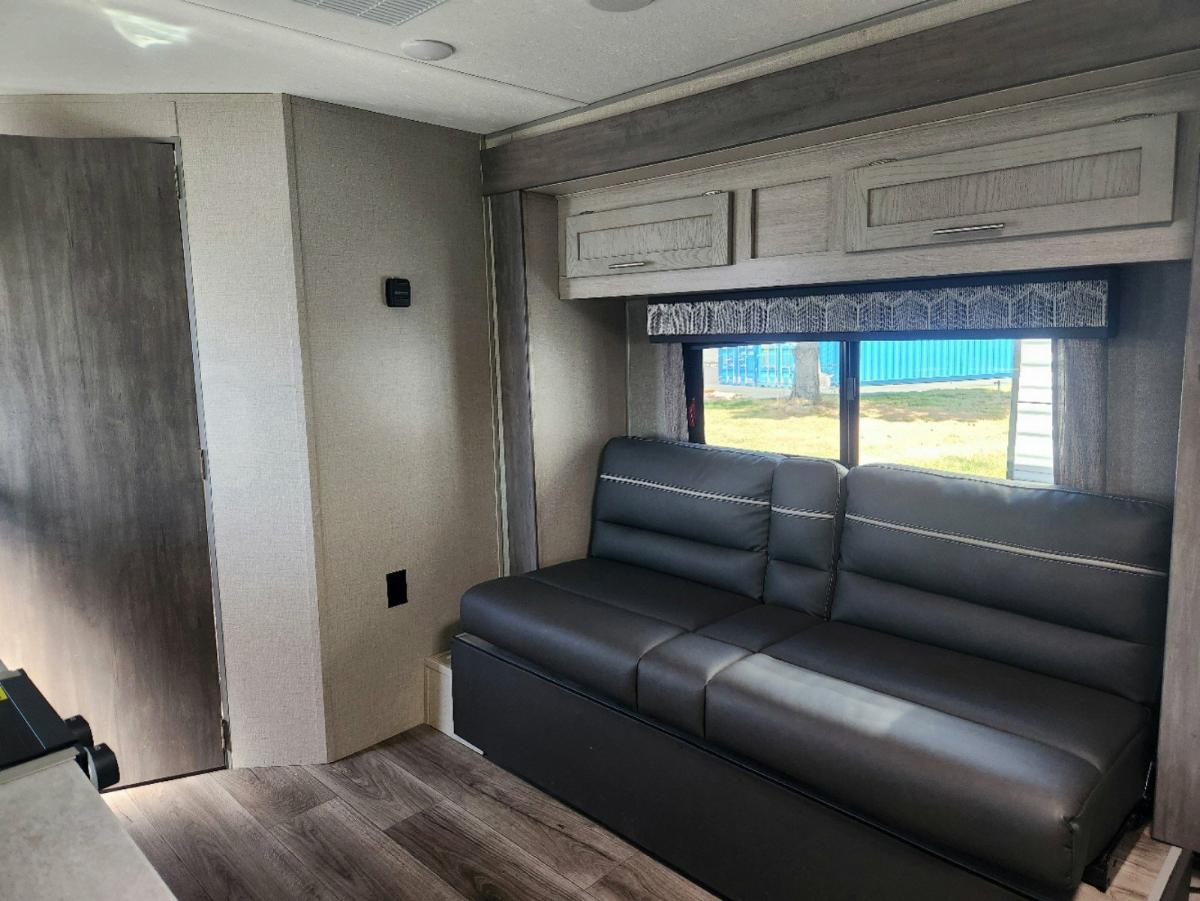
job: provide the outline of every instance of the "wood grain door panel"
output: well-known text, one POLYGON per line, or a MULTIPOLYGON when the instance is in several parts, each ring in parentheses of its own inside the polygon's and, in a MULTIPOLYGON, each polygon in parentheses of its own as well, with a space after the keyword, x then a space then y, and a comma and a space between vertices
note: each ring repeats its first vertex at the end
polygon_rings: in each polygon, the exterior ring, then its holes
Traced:
POLYGON ((1171 222, 1173 211, 1177 114, 1119 122, 1043 136, 863 167, 848 173, 846 250, 858 251, 1171 222))
POLYGON ((630 272, 676 270, 723 265, 730 263, 730 195, 726 192, 713 192, 704 195, 597 212, 582 213, 568 218, 565 224, 564 275, 569 278, 598 275, 618 275, 630 272))
POLYGON ((218 664, 193 353, 173 145, 139 140, 65 140, 2 136, 0 140, 0 654, 9 665, 25 668, 62 715, 83 714, 117 755, 125 785, 224 765, 218 664))
POLYGON ((753 251, 752 257, 756 259, 828 251, 830 244, 833 193, 832 178, 823 177, 753 189, 751 203, 753 251))

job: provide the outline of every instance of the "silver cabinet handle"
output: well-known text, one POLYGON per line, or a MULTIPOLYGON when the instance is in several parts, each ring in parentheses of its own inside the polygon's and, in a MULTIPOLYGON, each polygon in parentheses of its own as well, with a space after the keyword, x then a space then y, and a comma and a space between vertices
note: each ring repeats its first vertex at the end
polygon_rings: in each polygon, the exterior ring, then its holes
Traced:
POLYGON ((637 268, 643 267, 649 265, 649 261, 636 261, 634 262, 627 262, 610 264, 608 268, 613 270, 637 268))
POLYGON ((993 231, 1002 229, 1006 227, 1006 223, 994 223, 992 224, 986 224, 956 227, 940 228, 933 230, 932 235, 946 235, 966 233, 986 231, 993 231))

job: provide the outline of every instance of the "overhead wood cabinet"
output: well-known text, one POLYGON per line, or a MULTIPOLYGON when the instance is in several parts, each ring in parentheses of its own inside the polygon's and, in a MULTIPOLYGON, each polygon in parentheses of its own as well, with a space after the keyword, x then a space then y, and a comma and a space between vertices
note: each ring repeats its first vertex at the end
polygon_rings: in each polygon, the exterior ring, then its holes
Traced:
POLYGON ((567 218, 565 232, 564 275, 569 278, 584 276, 611 275, 634 271, 675 270, 724 265, 730 263, 730 195, 726 192, 711 192, 701 196, 628 207, 600 212, 586 212, 567 218))
POLYGON ((969 115, 757 156, 749 146, 738 160, 679 160, 676 170, 617 172, 606 186, 592 180, 557 186, 560 226, 560 296, 565 299, 653 296, 807 284, 822 284, 1189 258, 1198 179, 1193 162, 1200 151, 1200 72, 1188 74, 969 115))
POLYGON ((1170 222, 1173 212, 1177 114, 1130 118, 1130 120, 992 145, 870 165, 847 173, 846 250, 859 251, 1170 222))

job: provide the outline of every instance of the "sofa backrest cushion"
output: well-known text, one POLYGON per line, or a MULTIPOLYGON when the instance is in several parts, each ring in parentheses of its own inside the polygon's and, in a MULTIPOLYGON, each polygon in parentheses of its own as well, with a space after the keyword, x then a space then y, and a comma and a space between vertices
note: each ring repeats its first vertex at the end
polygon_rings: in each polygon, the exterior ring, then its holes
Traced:
POLYGON ((1171 517, 1169 508, 1149 502, 883 465, 865 465, 852 470, 846 480, 847 500, 832 618, 995 660, 1101 689, 1145 704, 1157 700, 1164 632, 1171 517))
POLYGON ((637 565, 755 598, 762 598, 770 515, 772 477, 779 460, 776 456, 639 438, 613 438, 602 453, 594 504, 590 555, 637 565))
POLYGON ((772 501, 764 600, 827 618, 831 602, 841 517, 845 468, 832 460, 798 457, 782 459, 776 469, 772 491, 772 501))

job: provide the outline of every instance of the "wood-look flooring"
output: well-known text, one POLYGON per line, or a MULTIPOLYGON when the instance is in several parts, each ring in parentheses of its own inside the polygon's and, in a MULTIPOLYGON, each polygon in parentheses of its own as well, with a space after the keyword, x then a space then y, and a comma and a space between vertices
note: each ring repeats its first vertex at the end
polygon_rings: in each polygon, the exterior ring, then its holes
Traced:
POLYGON ((423 725, 336 764, 219 771, 105 794, 105 798, 180 901, 222 901, 226 899, 411 899, 415 901, 710 901, 714 897, 597 825, 432 728, 423 725))

